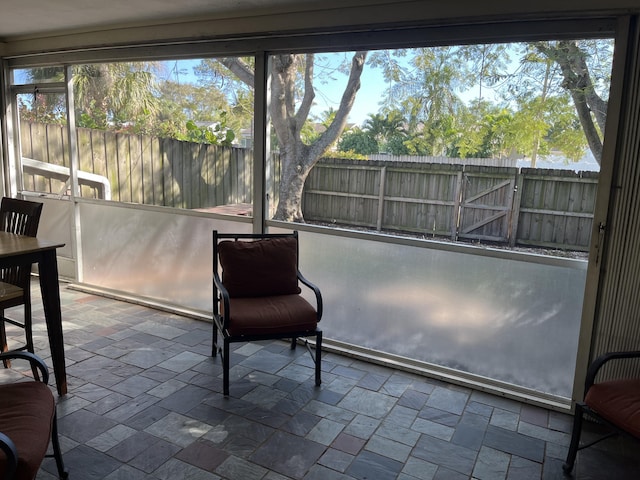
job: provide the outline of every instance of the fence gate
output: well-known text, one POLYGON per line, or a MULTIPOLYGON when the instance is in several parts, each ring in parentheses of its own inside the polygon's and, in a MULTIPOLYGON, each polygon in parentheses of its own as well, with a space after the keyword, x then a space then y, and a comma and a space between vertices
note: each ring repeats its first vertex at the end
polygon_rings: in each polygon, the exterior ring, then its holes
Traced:
POLYGON ((493 172, 488 172, 486 167, 481 171, 477 170, 472 167, 466 167, 463 176, 461 192, 460 213, 458 231, 458 238, 502 242, 509 242, 511 234, 511 220, 514 192, 516 181, 517 169, 497 169, 493 172))

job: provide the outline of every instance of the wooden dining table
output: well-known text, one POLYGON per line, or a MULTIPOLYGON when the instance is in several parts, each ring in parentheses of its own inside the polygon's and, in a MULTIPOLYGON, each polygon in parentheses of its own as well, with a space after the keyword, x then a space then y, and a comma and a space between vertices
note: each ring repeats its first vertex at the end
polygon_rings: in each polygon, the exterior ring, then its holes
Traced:
POLYGON ((53 242, 39 238, 0 232, 0 268, 18 265, 38 265, 40 287, 51 353, 51 358, 58 394, 64 396, 67 392, 67 385, 62 322, 56 250, 66 244, 53 242))

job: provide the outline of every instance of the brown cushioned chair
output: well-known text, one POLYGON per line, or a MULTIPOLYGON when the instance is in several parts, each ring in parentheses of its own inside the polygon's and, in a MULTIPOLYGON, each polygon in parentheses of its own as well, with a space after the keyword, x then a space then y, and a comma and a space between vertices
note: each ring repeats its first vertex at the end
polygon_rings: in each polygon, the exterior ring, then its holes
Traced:
POLYGON ((291 349, 295 348, 298 338, 304 337, 306 346, 310 349, 305 337, 315 337, 315 356, 312 352, 315 365, 315 384, 321 385, 321 359, 322 331, 317 327, 322 315, 322 297, 319 289, 303 277, 298 268, 298 233, 284 234, 223 234, 213 230, 213 299, 213 334, 212 357, 220 351, 223 362, 223 394, 229 395, 230 343, 274 339, 291 339, 291 349), (300 283, 314 292, 316 305, 314 307, 302 297, 300 283), (218 332, 223 337, 223 348, 218 348, 218 332))
MULTIPOLYGON (((32 353, 34 352, 32 329, 30 283, 31 264, 0 269, 0 348, 4 351, 8 351, 5 324, 9 323, 25 329, 25 345, 9 351, 27 350, 32 353), (24 321, 22 322, 5 317, 5 309, 16 307, 24 304, 24 321)), ((0 230, 5 232, 35 237, 37 234, 43 203, 3 197, 0 206, 0 230)), ((6 366, 9 362, 4 362, 6 366)))
POLYGON ((0 354, 0 359, 23 359, 30 362, 32 369, 37 368, 42 381, 21 381, 0 385, 0 477, 4 480, 34 480, 44 458, 48 456, 54 456, 59 476, 63 480, 69 476, 64 468, 57 432, 56 407, 55 399, 47 384, 48 380, 48 369, 42 360, 29 352, 9 352, 0 354), (53 454, 47 455, 48 446, 51 439, 53 454))
POLYGON ((563 469, 567 474, 572 471, 578 451, 591 446, 613 435, 622 434, 640 440, 640 378, 629 378, 609 380, 596 383, 596 377, 600 369, 610 361, 626 359, 640 358, 640 351, 632 352, 615 352, 605 354, 599 357, 590 365, 586 377, 584 402, 576 402, 573 428, 571 441, 566 461, 563 465, 563 469), (580 439, 584 414, 588 415, 610 428, 611 432, 585 445, 580 446, 580 439))

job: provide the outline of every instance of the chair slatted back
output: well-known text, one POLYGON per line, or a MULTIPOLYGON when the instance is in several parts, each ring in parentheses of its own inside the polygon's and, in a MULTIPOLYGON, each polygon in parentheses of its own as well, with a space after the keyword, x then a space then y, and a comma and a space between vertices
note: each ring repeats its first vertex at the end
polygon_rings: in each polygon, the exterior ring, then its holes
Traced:
MULTIPOLYGON (((0 230, 5 232, 34 237, 37 235, 43 204, 38 202, 34 202, 6 197, 3 197, 0 206, 0 230)), ((31 268, 30 266, 17 266, 19 267, 4 268, 0 273, 1 281, 22 287, 26 284, 31 268)))
POLYGON ((43 205, 42 203, 4 197, 0 205, 0 229, 5 232, 34 237, 37 235, 38 227, 43 205))

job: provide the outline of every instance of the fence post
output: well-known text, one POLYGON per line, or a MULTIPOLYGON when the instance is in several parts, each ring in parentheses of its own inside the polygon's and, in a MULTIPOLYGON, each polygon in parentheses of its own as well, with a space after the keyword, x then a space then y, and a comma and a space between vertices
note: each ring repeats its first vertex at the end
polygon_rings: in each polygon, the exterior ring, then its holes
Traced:
POLYGON ((456 178, 456 183, 454 203, 452 215, 451 230, 451 240, 456 241, 457 239, 458 229, 460 221, 460 205, 462 193, 464 166, 458 171, 456 178))
POLYGON ((387 167, 383 166, 380 171, 380 176, 378 198, 377 225, 377 231, 381 231, 382 227, 382 221, 384 209, 384 204, 386 177, 386 171, 387 167))
POLYGON ((512 248, 516 243, 520 210, 524 177, 520 171, 516 175, 515 191, 513 197, 511 217, 508 234, 509 238, 508 239, 509 244, 512 248))

